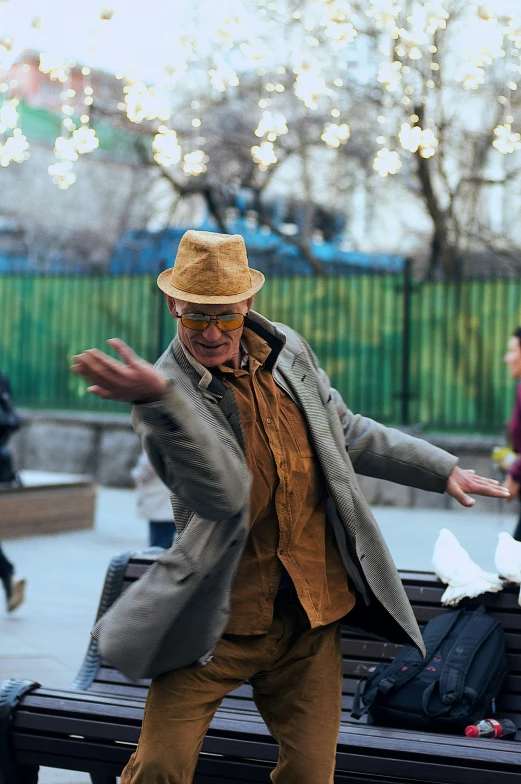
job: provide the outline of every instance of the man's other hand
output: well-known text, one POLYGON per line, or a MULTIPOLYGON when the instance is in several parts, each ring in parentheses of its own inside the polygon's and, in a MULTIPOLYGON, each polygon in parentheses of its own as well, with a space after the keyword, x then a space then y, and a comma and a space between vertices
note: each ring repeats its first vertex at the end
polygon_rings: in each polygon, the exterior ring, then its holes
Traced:
POLYGON ((477 501, 468 494, 502 498, 506 499, 510 498, 510 492, 506 487, 502 487, 498 481, 477 475, 474 470, 464 470, 456 466, 449 477, 447 485, 446 492, 453 497, 462 505, 466 507, 473 507, 477 501))
POLYGON ((90 349, 73 357, 75 364, 70 367, 71 371, 81 376, 91 384, 86 391, 106 399, 124 402, 136 402, 145 403, 159 401, 167 391, 168 381, 162 374, 155 370, 154 366, 141 358, 126 344, 117 337, 106 341, 119 355, 123 361, 115 359, 97 349, 90 349))
POLYGON ((521 487, 520 483, 515 480, 509 473, 505 479, 502 486, 507 489, 510 493, 510 499, 518 498, 521 487))

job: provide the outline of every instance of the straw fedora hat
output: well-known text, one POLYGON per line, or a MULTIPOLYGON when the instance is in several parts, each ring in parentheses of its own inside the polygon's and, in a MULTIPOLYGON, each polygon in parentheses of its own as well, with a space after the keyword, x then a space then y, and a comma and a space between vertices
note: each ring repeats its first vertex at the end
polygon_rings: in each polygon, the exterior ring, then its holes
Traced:
POLYGON ((244 238, 240 235, 228 235, 203 231, 187 230, 181 239, 173 268, 165 270, 158 276, 157 283, 159 287, 165 294, 188 302, 212 304, 226 304, 239 302, 253 296, 263 286, 265 278, 262 273, 249 267, 244 238))

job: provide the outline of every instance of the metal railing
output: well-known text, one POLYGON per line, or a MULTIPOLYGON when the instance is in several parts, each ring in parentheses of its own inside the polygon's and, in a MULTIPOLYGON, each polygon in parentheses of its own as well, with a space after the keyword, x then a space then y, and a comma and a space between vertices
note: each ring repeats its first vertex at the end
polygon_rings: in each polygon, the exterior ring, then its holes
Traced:
MULTIPOLYGON (((414 283, 408 265, 403 275, 386 274, 325 277, 270 277, 256 298, 255 308, 271 319, 289 324, 308 340, 331 379, 351 409, 386 423, 420 424, 427 429, 492 432, 500 430, 512 407, 514 388, 502 361, 509 335, 521 322, 521 281, 474 281, 458 284, 414 283)), ((129 410, 125 406, 100 400, 86 393, 86 384, 68 371, 71 355, 91 346, 105 348, 105 340, 116 335, 127 341, 142 356, 153 362, 173 337, 176 328, 153 276, 43 276, 1 275, 0 280, 0 366, 12 382, 17 405, 38 408, 117 411, 129 410)))

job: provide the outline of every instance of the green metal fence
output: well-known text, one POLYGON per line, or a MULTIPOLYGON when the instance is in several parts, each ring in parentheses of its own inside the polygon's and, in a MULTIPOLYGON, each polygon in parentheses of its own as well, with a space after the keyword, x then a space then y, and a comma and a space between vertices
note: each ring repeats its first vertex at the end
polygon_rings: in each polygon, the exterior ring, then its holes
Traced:
POLYGON ((415 286, 411 296, 411 322, 410 377, 411 381, 410 422, 419 422, 432 429, 477 430, 483 432, 498 432, 509 417, 514 399, 514 384, 510 379, 503 359, 508 341, 514 329, 521 324, 521 282, 516 280, 499 281, 472 281, 448 286, 438 283, 426 283, 415 286))
MULTIPOLYGON (((479 281, 449 286, 439 283, 415 284, 395 274, 320 278, 290 277, 268 279, 256 299, 255 308, 271 319, 290 324, 309 341, 327 372, 352 409, 387 423, 421 423, 425 428, 489 432, 499 430, 510 411, 514 389, 502 361, 508 336, 521 321, 521 284, 516 281, 479 281)), ((83 410, 126 411, 128 407, 99 400, 86 393, 86 384, 68 371, 71 355, 91 346, 104 348, 107 337, 121 337, 152 362, 170 342, 176 328, 152 276, 70 277, 0 276, 0 366, 12 381, 18 406, 83 410)))

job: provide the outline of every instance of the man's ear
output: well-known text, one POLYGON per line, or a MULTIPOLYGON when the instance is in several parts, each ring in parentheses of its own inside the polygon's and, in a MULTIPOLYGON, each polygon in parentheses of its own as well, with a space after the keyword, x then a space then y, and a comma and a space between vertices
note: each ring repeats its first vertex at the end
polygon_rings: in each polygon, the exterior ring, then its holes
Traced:
POLYGON ((246 299, 246 303, 248 311, 249 311, 252 309, 254 300, 254 295, 247 300, 246 299))
POLYGON ((176 309, 175 300, 174 298, 166 294, 165 293, 165 297, 169 311, 173 317, 177 317, 176 309))

